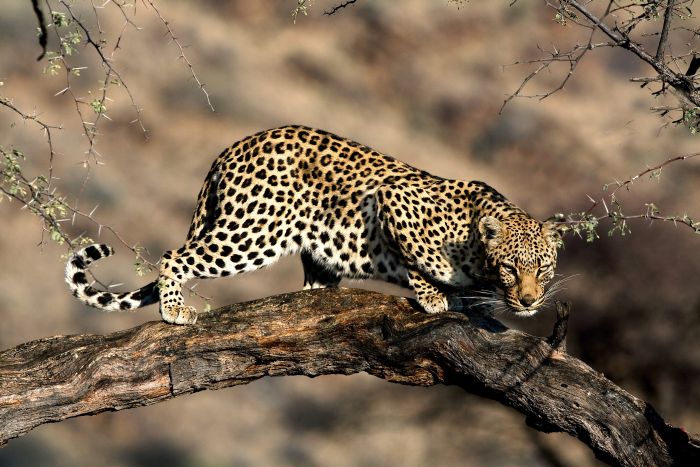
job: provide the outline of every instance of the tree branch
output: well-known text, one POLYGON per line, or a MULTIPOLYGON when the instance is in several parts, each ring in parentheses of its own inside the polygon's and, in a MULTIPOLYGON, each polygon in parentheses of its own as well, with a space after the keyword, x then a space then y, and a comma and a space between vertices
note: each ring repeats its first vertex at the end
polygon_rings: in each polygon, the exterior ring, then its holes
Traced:
POLYGON ((681 429, 668 426, 649 404, 639 400, 561 349, 568 307, 560 307, 557 328, 552 338, 544 339, 507 329, 491 318, 450 313, 431 315, 414 310, 406 299, 356 290, 319 290, 288 294, 227 307, 201 317, 196 325, 180 327, 156 321, 109 335, 83 335, 46 338, 0 352, 0 444, 24 434, 39 425, 78 416, 157 403, 187 393, 244 384, 266 376, 369 373, 392 382, 413 385, 455 384, 469 391, 500 402, 525 414, 529 425, 546 432, 564 431, 586 443, 600 458, 612 464, 628 466, 687 464, 700 461, 700 441, 681 429))
POLYGON ((356 0, 347 0, 335 6, 329 10, 324 11, 324 15, 330 16, 335 14, 336 13, 340 10, 349 6, 356 3, 358 1, 356 0))
POLYGON ((37 19, 38 23, 38 27, 39 31, 38 40, 42 50, 41 54, 38 56, 37 61, 39 61, 46 55, 47 49, 47 28, 45 22, 43 11, 39 4, 39 0, 31 0, 34 13, 37 19))
MULTIPOLYGON (((658 73, 661 80, 671 86, 684 104, 696 107, 700 107, 700 93, 694 87, 692 80, 680 73, 676 73, 669 68, 664 62, 661 57, 651 55, 639 44, 631 40, 629 35, 616 28, 612 28, 605 24, 603 20, 594 15, 585 5, 576 0, 562 0, 587 18, 592 24, 595 27, 601 31, 621 47, 633 53, 640 59, 648 64, 658 73)), ((663 43, 660 41, 660 46, 665 44, 666 39, 662 37, 663 43)), ((670 15, 673 13, 669 13, 667 19, 670 23, 670 15)))
POLYGON ((644 212, 630 215, 623 213, 622 205, 617 195, 623 188, 629 192, 632 185, 647 176, 651 179, 659 179, 664 168, 674 163, 700 157, 700 152, 684 155, 671 157, 655 166, 650 167, 623 181, 618 180, 604 185, 601 194, 598 198, 588 197, 591 203, 590 207, 585 212, 573 213, 566 216, 562 214, 557 214, 552 218, 571 228, 575 234, 581 237, 585 236, 589 243, 599 237, 596 230, 601 220, 609 218, 612 222, 612 227, 607 233, 611 234, 618 230, 623 235, 630 232, 627 221, 632 219, 659 220, 666 222, 671 222, 675 225, 684 225, 691 228, 696 234, 700 234, 700 221, 691 217, 686 213, 682 215, 662 215, 655 203, 645 203, 644 212), (603 212, 599 215, 594 214, 597 207, 599 211, 602 205, 603 212))
POLYGON ((655 58, 660 61, 664 59, 664 55, 667 41, 668 37, 668 33, 674 11, 674 6, 675 0, 668 0, 667 7, 664 16, 664 20, 655 58))

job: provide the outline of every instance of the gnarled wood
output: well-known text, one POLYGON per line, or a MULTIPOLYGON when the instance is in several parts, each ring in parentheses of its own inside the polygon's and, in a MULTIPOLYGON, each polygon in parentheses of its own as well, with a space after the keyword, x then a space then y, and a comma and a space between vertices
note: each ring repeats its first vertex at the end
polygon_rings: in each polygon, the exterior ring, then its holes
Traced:
POLYGON ((58 336, 30 342, 0 353, 0 444, 24 434, 39 425, 78 416, 151 404, 195 391, 245 384, 265 376, 298 375, 351 374, 363 371, 392 382, 414 385, 455 384, 471 392, 496 400, 525 414, 529 424, 543 431, 565 431, 590 446, 598 457, 612 464, 630 466, 700 464, 700 443, 682 430, 667 425, 649 404, 632 396, 582 362, 561 351, 567 310, 559 310, 558 328, 549 340, 507 329, 494 319, 451 313, 430 315, 414 310, 407 299, 354 290, 317 290, 277 296, 257 301, 229 306, 202 316, 195 326, 175 326, 156 321, 109 335, 58 336))

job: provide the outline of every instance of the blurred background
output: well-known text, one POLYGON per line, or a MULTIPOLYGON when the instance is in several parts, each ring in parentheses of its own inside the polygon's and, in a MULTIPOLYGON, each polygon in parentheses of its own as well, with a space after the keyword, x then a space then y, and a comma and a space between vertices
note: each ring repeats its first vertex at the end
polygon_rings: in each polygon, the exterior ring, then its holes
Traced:
MULTIPOLYGON (((87 143, 69 93, 55 95, 67 86, 65 73, 44 75, 30 1, 8 0, 0 12, 0 94, 28 113, 36 111, 45 122, 64 126, 54 133, 56 186, 87 212, 98 206, 94 218, 115 228, 128 243, 146 246, 151 261, 184 241, 198 190, 215 156, 236 140, 263 129, 292 122, 327 129, 444 177, 485 180, 538 219, 589 208, 587 194, 600 196, 603 183, 625 179, 669 157, 698 150, 698 140, 684 127, 668 126, 648 109, 659 102, 627 78, 651 73, 623 51, 597 49, 583 60, 564 90, 547 99, 513 99, 499 116, 499 108, 533 68, 508 64, 538 57, 537 46, 563 48, 588 37, 552 20, 553 13, 539 2, 470 2, 460 8, 448 2, 363 0, 331 17, 321 14, 335 2, 318 0, 294 23, 290 14, 297 2, 171 1, 158 4, 212 98, 213 113, 159 19, 146 3, 136 2, 133 21, 140 29, 128 26, 113 61, 141 109, 147 138, 134 121, 135 112, 124 89, 113 87, 98 137, 99 163, 83 164, 87 143)), ((451 387, 417 388, 398 386, 364 375, 349 376, 269 378, 236 388, 194 394, 152 406, 42 426, 0 449, 0 465, 215 466, 291 465, 308 466, 422 466, 431 465, 576 466, 599 465, 583 444, 565 434, 543 434, 529 429, 516 411, 451 387)), ((632 234, 608 237, 603 226, 600 239, 591 244, 569 235, 560 256, 558 273, 576 275, 560 298, 573 301, 568 350, 623 387, 653 404, 670 423, 700 433, 700 238, 685 227, 640 221, 631 225, 632 234)), ((79 305, 63 284, 63 248, 49 242, 41 247, 41 222, 14 203, 0 203, 0 349, 57 334, 108 333, 159 318, 156 306, 125 314, 107 314, 79 305)), ((645 212, 644 203, 654 202, 664 213, 700 215, 700 163, 696 160, 667 167, 658 181, 639 180, 622 198, 627 212, 645 212)), ((271 268, 244 276, 202 282, 195 290, 212 298, 212 307, 300 289, 303 276, 298 258, 288 258, 271 268)), ((0 108, 0 144, 25 152, 27 174, 47 173, 47 143, 39 128, 0 108)), ((133 254, 91 223, 79 222, 68 229, 117 246, 118 254, 95 269, 101 279, 132 289, 156 277, 135 275, 133 254)), ((73 94, 89 101, 99 92, 100 69, 93 50, 79 45, 76 63, 88 66, 72 83, 73 94)), ((100 26, 112 47, 125 22, 120 10, 108 3, 100 11, 100 26)), ((507 322, 510 326, 547 336, 555 319, 551 309, 532 319, 507 322)), ((558 86, 567 66, 539 75, 530 92, 558 86)), ((90 2, 75 1, 74 8, 94 27, 90 2)), ((380 283, 353 283, 345 285, 385 290, 380 283)), ((192 296, 187 300, 201 309, 204 303, 192 296)))

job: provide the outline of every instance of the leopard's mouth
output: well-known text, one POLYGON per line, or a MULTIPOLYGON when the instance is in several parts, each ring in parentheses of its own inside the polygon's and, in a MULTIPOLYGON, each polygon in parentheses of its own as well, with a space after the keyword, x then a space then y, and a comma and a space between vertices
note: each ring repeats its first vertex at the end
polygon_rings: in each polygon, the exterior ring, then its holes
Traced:
POLYGON ((539 298, 529 306, 524 306, 518 302, 507 298, 505 301, 507 306, 513 314, 517 317, 530 317, 535 315, 540 309, 544 302, 544 296, 539 298))
POLYGON ((539 308, 527 307, 528 308, 522 307, 519 309, 513 309, 513 314, 518 317, 530 317, 535 315, 539 310, 539 308))
MULTIPOLYGON (((471 290, 469 294, 460 297, 468 300, 469 306, 475 307, 486 306, 491 312, 500 313, 509 313, 517 317, 530 317, 536 314, 543 306, 547 298, 545 293, 537 299, 529 306, 525 306, 516 299, 512 298, 507 289, 503 288, 498 288, 497 290, 476 292, 471 290)), ((517 297, 515 290, 513 295, 517 297)))

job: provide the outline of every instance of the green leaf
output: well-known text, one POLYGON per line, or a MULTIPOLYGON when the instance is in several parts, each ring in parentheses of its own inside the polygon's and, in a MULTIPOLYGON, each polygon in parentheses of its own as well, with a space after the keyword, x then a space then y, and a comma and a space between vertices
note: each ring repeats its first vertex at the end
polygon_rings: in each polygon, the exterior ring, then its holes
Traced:
POLYGON ((96 114, 100 114, 106 112, 107 108, 102 100, 98 99, 94 99, 90 104, 90 105, 96 114))
POLYGON ((67 17, 65 13, 56 11, 52 11, 51 13, 53 25, 57 27, 63 27, 67 26, 71 24, 71 19, 67 17))

